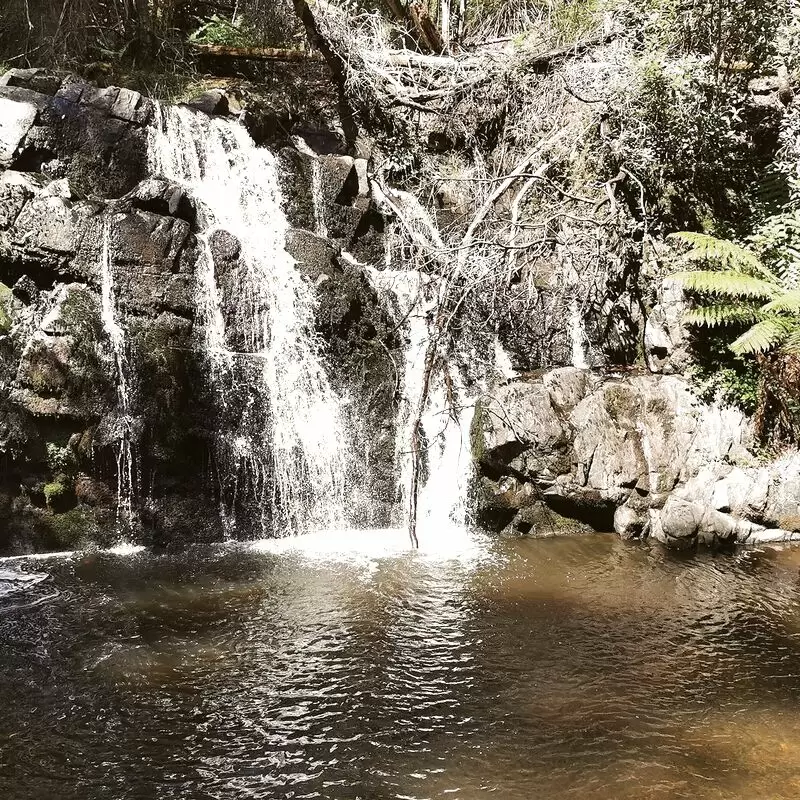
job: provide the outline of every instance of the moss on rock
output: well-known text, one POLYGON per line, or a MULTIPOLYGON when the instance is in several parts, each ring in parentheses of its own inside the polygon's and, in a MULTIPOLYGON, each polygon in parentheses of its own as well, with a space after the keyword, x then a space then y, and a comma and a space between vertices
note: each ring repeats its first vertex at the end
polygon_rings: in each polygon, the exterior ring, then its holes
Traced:
POLYGON ((0 281, 0 335, 8 333, 12 326, 12 317, 11 308, 12 292, 10 288, 0 281))

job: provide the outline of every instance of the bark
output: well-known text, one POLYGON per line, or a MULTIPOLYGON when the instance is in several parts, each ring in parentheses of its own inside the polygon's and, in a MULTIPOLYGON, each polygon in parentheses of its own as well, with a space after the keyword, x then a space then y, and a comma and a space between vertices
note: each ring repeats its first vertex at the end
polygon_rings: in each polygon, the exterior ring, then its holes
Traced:
POLYGON ((408 7, 408 15, 418 34, 420 42, 423 48, 433 53, 444 53, 447 49, 446 45, 441 33, 429 15, 426 8, 420 2, 412 2, 408 7))
POLYGON ((350 150, 354 153, 359 132, 355 112, 348 99, 347 92, 347 64, 320 32, 316 19, 306 0, 293 0, 293 5, 296 15, 303 25, 310 44, 321 53, 329 68, 336 86, 339 99, 339 112, 346 141, 350 150))
POLYGON ((441 35, 445 48, 448 48, 450 43, 450 27, 451 13, 450 0, 441 0, 441 20, 440 25, 441 31, 441 35))

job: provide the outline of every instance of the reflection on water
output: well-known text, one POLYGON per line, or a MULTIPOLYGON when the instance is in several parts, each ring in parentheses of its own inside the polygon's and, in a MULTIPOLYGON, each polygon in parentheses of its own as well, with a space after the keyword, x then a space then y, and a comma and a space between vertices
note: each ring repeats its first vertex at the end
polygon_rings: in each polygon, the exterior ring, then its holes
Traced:
POLYGON ((447 538, 417 555, 385 530, 379 542, 353 534, 161 555, 151 553, 91 554, 0 567, 0 797, 14 800, 65 798, 87 800, 230 798, 501 798, 505 800, 577 798, 797 798, 800 794, 800 550, 745 551, 734 556, 679 556, 622 542, 614 536, 517 541, 447 538))

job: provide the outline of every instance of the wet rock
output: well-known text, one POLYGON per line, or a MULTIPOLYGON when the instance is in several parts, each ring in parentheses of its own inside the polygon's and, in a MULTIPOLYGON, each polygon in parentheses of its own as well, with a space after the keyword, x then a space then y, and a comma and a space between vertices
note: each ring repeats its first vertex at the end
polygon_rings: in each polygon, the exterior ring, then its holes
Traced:
POLYGON ((72 188, 84 197, 93 194, 109 197, 119 197, 132 189, 145 175, 147 159, 145 127, 152 115, 152 104, 136 92, 112 87, 102 89, 75 82, 74 77, 34 70, 16 71, 4 76, 5 85, 0 85, 0 166, 10 166, 20 171, 42 172, 56 178, 69 178, 72 188))
POLYGON ((90 506, 99 506, 112 507, 115 501, 115 496, 113 491, 105 482, 86 474, 81 473, 76 477, 74 487, 75 494, 79 502, 83 503, 90 506))
MULTIPOLYGON (((146 175, 146 126, 153 109, 149 100, 125 89, 93 87, 54 73, 16 71, 0 85, 0 102, 14 113, 0 116, 4 161, 0 165, 0 280, 5 289, 0 324, 0 491, 8 494, 11 518, 0 548, 50 549, 102 542, 115 531, 117 446, 121 431, 128 431, 136 453, 138 483, 149 502, 138 501, 152 541, 163 544, 223 536, 217 502, 219 466, 212 455, 219 430, 207 388, 208 364, 198 346, 204 334, 196 322, 197 267, 205 256, 200 208, 180 185, 146 175), (119 368, 102 313, 109 272, 117 324, 123 329, 131 414, 123 416, 118 395, 119 368), (69 452, 69 467, 54 464, 51 454, 69 452)), ((397 324, 378 297, 362 267, 338 256, 369 213, 376 232, 373 251, 382 253, 381 219, 372 206, 365 160, 334 156, 332 150, 309 134, 317 155, 294 151, 285 159, 286 199, 302 224, 292 231, 287 244, 303 278, 313 284, 318 298, 316 330, 337 393, 353 400, 345 407, 346 426, 368 432, 366 452, 353 454, 349 477, 364 491, 355 514, 362 525, 384 526, 395 508, 395 424, 402 355, 397 324), (315 165, 320 188, 314 205, 315 165)), ((236 338, 236 323, 242 313, 240 242, 220 227, 207 237, 231 346, 247 345, 236 338)))
POLYGON ((193 226, 197 217, 197 210, 193 201, 186 194, 183 188, 173 183, 153 178, 141 182, 128 196, 131 205, 136 208, 163 216, 172 216, 183 220, 193 226))
POLYGON ((614 513, 613 523, 615 532, 623 539, 628 539, 641 538, 645 533, 649 525, 649 515, 645 512, 635 509, 628 505, 618 507, 614 513))
POLYGON ((19 92, 13 93, 0 87, 0 167, 7 167, 12 163, 20 150, 37 117, 43 99, 46 103, 46 98, 38 99, 35 93, 23 94, 19 92))

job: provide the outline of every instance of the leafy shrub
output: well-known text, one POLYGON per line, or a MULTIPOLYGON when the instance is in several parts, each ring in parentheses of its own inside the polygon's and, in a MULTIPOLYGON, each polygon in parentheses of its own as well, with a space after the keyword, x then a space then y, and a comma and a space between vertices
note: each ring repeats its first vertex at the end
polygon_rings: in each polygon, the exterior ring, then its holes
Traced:
POLYGON ((214 15, 188 37, 191 42, 198 44, 215 45, 236 48, 250 47, 256 45, 256 39, 242 16, 234 23, 218 15, 214 15))
POLYGON ((77 468, 76 456, 75 452, 69 447, 63 447, 54 442, 46 442, 46 448, 47 460, 48 466, 53 474, 71 473, 77 468))

